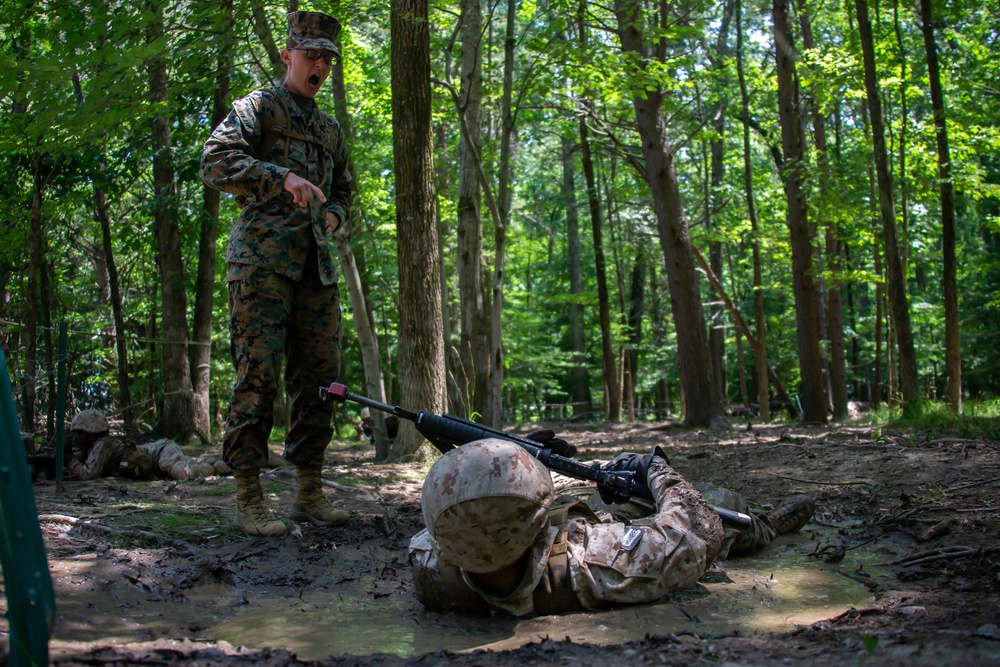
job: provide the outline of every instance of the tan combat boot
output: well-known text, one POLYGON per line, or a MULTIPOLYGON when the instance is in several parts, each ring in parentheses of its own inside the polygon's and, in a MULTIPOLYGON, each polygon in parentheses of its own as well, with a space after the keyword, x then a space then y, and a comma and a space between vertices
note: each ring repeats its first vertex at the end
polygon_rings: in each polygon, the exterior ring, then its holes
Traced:
POLYGON ((348 522, 349 512, 333 507, 324 494, 322 488, 321 468, 313 468, 297 467, 298 485, 298 490, 292 506, 290 516, 294 521, 307 522, 317 526, 326 527, 340 526, 348 522))
POLYGON ((287 530, 285 524, 274 516, 264 498, 259 476, 259 469, 243 469, 234 471, 237 484, 237 501, 235 519, 234 523, 250 536, 261 537, 269 537, 284 534, 287 530))

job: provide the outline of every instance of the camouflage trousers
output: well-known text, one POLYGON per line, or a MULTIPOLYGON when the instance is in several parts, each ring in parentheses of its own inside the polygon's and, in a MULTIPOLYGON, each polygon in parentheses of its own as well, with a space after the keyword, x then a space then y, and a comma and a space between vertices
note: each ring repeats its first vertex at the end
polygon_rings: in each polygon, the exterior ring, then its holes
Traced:
POLYGON ((237 376, 227 416, 227 429, 223 444, 223 459, 233 469, 265 468, 268 457, 267 443, 273 424, 273 405, 278 393, 278 379, 283 355, 285 359, 284 381, 291 400, 290 427, 286 435, 284 457, 296 466, 320 467, 332 435, 332 403, 319 399, 318 388, 336 381, 340 366, 341 316, 337 284, 325 286, 319 281, 316 246, 313 242, 302 279, 298 282, 260 267, 241 267, 239 279, 229 281, 231 353, 237 376))

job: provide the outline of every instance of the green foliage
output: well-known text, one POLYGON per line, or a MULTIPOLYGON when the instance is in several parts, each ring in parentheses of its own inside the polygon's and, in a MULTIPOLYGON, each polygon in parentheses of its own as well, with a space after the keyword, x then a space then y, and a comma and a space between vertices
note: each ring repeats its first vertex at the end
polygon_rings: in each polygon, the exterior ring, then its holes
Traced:
MULTIPOLYGON (((643 162, 632 98, 653 91, 664 93, 663 107, 692 243, 705 254, 714 242, 724 247, 723 284, 745 321, 753 322, 752 240, 743 187, 743 150, 732 26, 719 51, 722 4, 693 7, 680 18, 672 6, 645 5, 641 25, 648 55, 642 60, 623 56, 608 5, 586 5, 587 45, 582 46, 575 18, 580 5, 562 0, 534 0, 517 5, 512 215, 507 234, 504 311, 505 401, 513 419, 537 419, 547 405, 569 403, 573 367, 571 305, 583 305, 586 371, 596 406, 604 393, 593 242, 579 156, 579 118, 588 126, 598 178, 615 352, 637 351, 636 394, 646 407, 666 393, 675 404, 679 398, 674 325, 650 191, 636 165, 643 162), (562 170, 566 138, 576 170, 574 197, 581 235, 583 293, 571 296, 562 170), (647 269, 640 337, 633 344, 627 323, 633 266, 641 259, 647 269), (709 185, 712 142, 723 149, 722 181, 709 185), (711 121, 715 108, 722 108, 721 132, 711 121)), ((41 155, 43 262, 49 287, 43 298, 50 323, 69 323, 70 408, 101 407, 117 414, 117 366, 99 226, 94 221, 94 186, 106 194, 115 259, 120 276, 133 399, 147 428, 155 424, 162 396, 159 286, 153 217, 151 118, 160 113, 169 117, 176 188, 169 203, 178 220, 189 295, 194 291, 203 198, 197 163, 209 128, 220 49, 229 48, 232 100, 275 79, 255 34, 247 3, 235 3, 235 34, 225 31, 217 3, 162 2, 165 31, 151 43, 146 37, 155 16, 142 5, 114 1, 77 3, 73 12, 53 12, 33 3, 5 3, 0 27, 0 160, 6 176, 0 190, 0 317, 14 381, 38 387, 44 401, 51 372, 45 329, 37 333, 39 372, 26 378, 29 265, 34 154, 41 155), (156 57, 168 63, 168 102, 152 104, 148 65, 156 57)), ((926 428, 977 428, 1000 384, 1000 158, 1000 113, 994 99, 1000 83, 994 9, 985 4, 958 2, 938 7, 938 39, 957 201, 961 329, 966 416, 950 416, 933 403, 917 417, 926 428)), ((839 271, 822 264, 815 274, 843 289, 851 398, 867 401, 888 376, 885 343, 876 351, 876 287, 884 283, 875 265, 882 234, 870 188, 871 144, 862 114, 864 94, 856 25, 841 2, 809 2, 815 49, 798 48, 797 76, 808 106, 815 99, 827 123, 829 182, 823 188, 813 147, 806 167, 809 214, 821 233, 829 223, 842 247, 839 271), (874 378, 875 353, 881 354, 881 377, 874 378)), ((919 17, 905 4, 874 7, 876 54, 883 95, 920 376, 928 397, 940 397, 945 386, 941 226, 935 137, 919 17)), ((388 2, 315 2, 310 8, 337 12, 343 23, 344 70, 360 216, 352 242, 367 281, 386 373, 396 374, 398 302, 388 2)), ((796 321, 782 175, 774 160, 780 146, 770 16, 754 6, 745 6, 745 71, 750 96, 752 177, 757 206, 769 361, 793 395, 799 378, 796 321)), ((433 88, 443 273, 452 304, 458 291, 456 238, 459 150, 457 114, 449 94, 433 88)), ((210 395, 212 416, 222 419, 234 377, 229 357, 224 252, 237 203, 223 196, 216 247, 210 395)), ((505 8, 491 5, 485 14, 482 47, 484 86, 483 157, 488 181, 497 187, 505 8)), ((431 8, 433 77, 459 85, 458 5, 431 8)), ((738 373, 741 363, 755 397, 754 361, 748 345, 737 358, 733 317, 712 310, 718 296, 702 281, 704 311, 726 335, 727 398, 739 402, 738 373)), ((343 382, 358 387, 364 376, 348 300, 344 297, 343 382)), ((490 276, 494 259, 492 220, 483 208, 485 273, 490 276)), ((271 29, 281 43, 285 3, 264 3, 271 29)), ((318 103, 332 110, 332 91, 324 89, 318 103)), ((460 317, 449 322, 456 340, 460 317)), ((815 141, 809 118, 807 143, 815 141)))

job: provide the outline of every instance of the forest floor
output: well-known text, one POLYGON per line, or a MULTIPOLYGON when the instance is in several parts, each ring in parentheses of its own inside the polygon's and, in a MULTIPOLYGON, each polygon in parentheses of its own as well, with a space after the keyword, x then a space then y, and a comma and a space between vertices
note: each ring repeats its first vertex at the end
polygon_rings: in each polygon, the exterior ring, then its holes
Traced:
MULTIPOLYGON (((329 448, 325 477, 342 486, 326 489, 332 500, 354 514, 350 525, 330 530, 296 525, 286 537, 248 540, 231 525, 235 491, 233 478, 137 483, 114 479, 68 483, 60 494, 52 483, 34 486, 57 602, 57 621, 50 650, 55 665, 135 664, 292 665, 442 665, 462 667, 499 665, 718 664, 1000 665, 1000 440, 853 424, 814 428, 786 424, 691 432, 662 423, 612 425, 551 425, 580 449, 579 459, 607 460, 620 451, 648 451, 653 444, 664 446, 676 468, 689 479, 725 485, 744 494, 754 507, 767 508, 792 493, 810 493, 818 501, 814 520, 798 534, 785 536, 754 557, 716 563, 696 586, 657 604, 515 621, 505 617, 471 618, 426 612, 414 597, 405 552, 410 537, 423 527, 418 496, 427 464, 376 464, 368 443, 343 443, 329 448)), ((287 512, 293 491, 287 470, 264 482, 274 507, 287 512)), ((557 477, 557 487, 584 496, 593 490, 576 481, 557 477)))

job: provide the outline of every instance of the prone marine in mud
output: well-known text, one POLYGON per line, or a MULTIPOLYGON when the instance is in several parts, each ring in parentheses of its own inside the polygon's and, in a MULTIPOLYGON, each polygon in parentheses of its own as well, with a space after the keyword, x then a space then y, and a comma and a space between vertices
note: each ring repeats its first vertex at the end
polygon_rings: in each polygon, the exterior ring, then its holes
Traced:
POLYGON ((92 409, 78 412, 71 421, 67 441, 67 467, 71 477, 81 481, 92 480, 102 477, 119 476, 140 480, 159 478, 181 480, 192 478, 232 474, 232 470, 220 459, 203 460, 184 455, 178 444, 168 438, 136 445, 111 435, 109 422, 101 411, 92 409))
MULTIPOLYGON (((655 500, 654 514, 631 523, 608 516, 600 517, 588 504, 570 496, 556 497, 553 481, 546 467, 518 445, 495 438, 466 444, 445 454, 431 467, 422 487, 422 507, 426 528, 411 539, 409 553, 417 597, 430 610, 487 613, 494 610, 520 616, 595 609, 612 605, 649 603, 695 583, 715 560, 762 549, 778 535, 800 529, 811 518, 815 505, 809 496, 792 497, 769 514, 754 513, 751 529, 741 534, 725 528, 707 496, 716 504, 745 512, 746 502, 732 491, 706 486, 700 491, 672 469, 660 448, 647 455, 623 454, 604 466, 608 469, 634 472, 646 479, 655 500)), ((625 500, 602 489, 602 501, 613 504, 625 500)))

